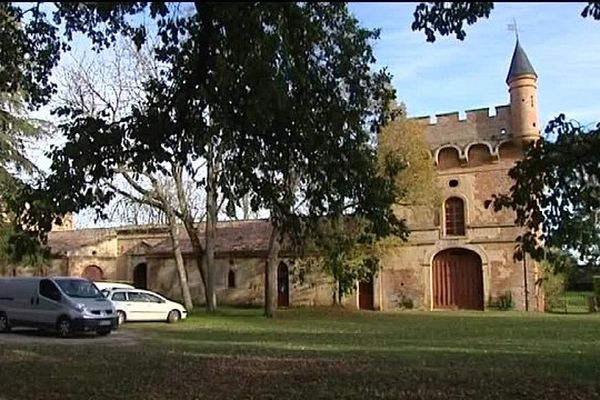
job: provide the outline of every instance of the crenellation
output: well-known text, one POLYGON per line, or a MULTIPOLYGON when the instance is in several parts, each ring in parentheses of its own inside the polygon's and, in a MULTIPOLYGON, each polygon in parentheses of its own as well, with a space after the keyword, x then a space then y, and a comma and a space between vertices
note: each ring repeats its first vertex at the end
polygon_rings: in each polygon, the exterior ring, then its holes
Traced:
POLYGON ((489 118, 495 118, 494 116, 490 116, 490 108, 488 107, 483 107, 485 108, 481 108, 466 110, 466 117, 467 121, 473 122, 475 121, 479 122, 480 121, 484 121, 489 118))
POLYGON ((437 124, 449 124, 459 122, 459 113, 457 112, 449 112, 447 113, 437 114, 435 115, 437 122, 437 124))
POLYGON ((511 131, 511 118, 509 105, 501 105, 490 109, 489 107, 465 110, 465 119, 461 119, 458 111, 438 114, 435 115, 436 121, 431 121, 432 116, 421 116, 413 119, 425 126, 426 134, 429 143, 432 150, 435 150, 452 139, 452 142, 462 147, 474 142, 481 141, 488 141, 495 142, 505 137, 506 133, 511 131))

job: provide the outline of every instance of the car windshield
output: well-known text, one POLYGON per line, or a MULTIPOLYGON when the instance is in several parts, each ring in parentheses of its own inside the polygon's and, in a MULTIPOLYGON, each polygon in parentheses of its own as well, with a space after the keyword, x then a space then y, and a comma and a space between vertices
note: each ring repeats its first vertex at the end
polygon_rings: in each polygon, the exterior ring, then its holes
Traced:
POLYGON ((74 279, 72 280, 56 280, 62 291, 70 297, 77 298, 103 298, 101 293, 92 282, 85 280, 74 279))

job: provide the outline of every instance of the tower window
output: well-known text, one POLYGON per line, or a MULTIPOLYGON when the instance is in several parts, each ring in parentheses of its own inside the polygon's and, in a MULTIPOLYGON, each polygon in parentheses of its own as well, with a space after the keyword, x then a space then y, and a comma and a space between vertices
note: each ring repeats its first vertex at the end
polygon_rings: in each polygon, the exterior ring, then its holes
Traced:
POLYGON ((531 101, 531 107, 534 107, 534 97, 532 96, 530 97, 531 101))
POLYGON ((228 273, 227 286, 229 288, 234 288, 236 287, 235 272, 231 268, 228 273))
POLYGON ((457 179, 451 179, 449 182, 449 187, 453 187, 451 188, 457 187, 459 183, 457 179))
POLYGON ((451 236, 465 236, 465 225, 464 202, 461 198, 455 197, 451 197, 446 200, 445 205, 445 225, 446 235, 451 236))

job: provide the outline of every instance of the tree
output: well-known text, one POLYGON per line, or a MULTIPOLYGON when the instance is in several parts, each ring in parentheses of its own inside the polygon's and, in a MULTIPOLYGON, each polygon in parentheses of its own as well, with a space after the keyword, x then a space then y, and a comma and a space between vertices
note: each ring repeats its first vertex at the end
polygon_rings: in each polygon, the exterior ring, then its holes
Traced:
MULTIPOLYGON (((59 100, 61 106, 70 110, 79 110, 84 118, 105 118, 113 124, 128 114, 137 101, 143 97, 143 82, 150 77, 157 77, 160 70, 154 62, 151 48, 147 47, 136 49, 131 41, 123 37, 105 53, 88 61, 83 57, 74 59, 74 63, 62 70, 61 88, 59 100)), ((158 215, 168 227, 183 300, 187 310, 193 309, 193 304, 179 239, 179 218, 189 214, 189 218, 196 220, 198 216, 198 203, 192 194, 195 190, 184 177, 182 166, 174 160, 165 164, 162 169, 153 173, 116 165, 112 175, 96 180, 93 184, 105 192, 115 193, 116 197, 114 207, 127 206, 119 211, 143 210, 147 211, 146 216, 158 215)), ((79 163, 86 152, 86 144, 95 139, 97 132, 89 132, 82 140, 68 141, 66 148, 71 150, 68 160, 72 165, 82 167, 84 175, 88 173, 88 168, 96 168, 101 159, 88 165, 79 163)), ((101 217, 108 217, 103 212, 101 217)), ((60 154, 58 149, 54 155, 60 154)))
POLYGON ((407 118, 406 109, 403 104, 394 110, 394 117, 390 123, 382 129, 378 137, 378 163, 381 168, 394 157, 396 163, 400 163, 404 166, 397 175, 395 183, 402 196, 399 205, 404 206, 424 206, 432 208, 439 206, 440 201, 438 188, 436 184, 436 173, 424 127, 414 120, 407 118))
MULTIPOLYGON (((529 146, 523 160, 510 170, 509 174, 515 181, 508 193, 499 194, 488 202, 497 211, 503 208, 513 209, 516 214, 516 223, 526 228, 525 233, 517 239, 518 244, 515 256, 520 259, 526 252, 537 260, 542 260, 557 249, 563 251, 576 251, 581 260, 597 262, 600 258, 600 228, 598 218, 599 206, 599 172, 600 159, 596 150, 600 147, 600 125, 590 129, 569 121, 561 114, 547 125, 545 132, 548 136, 529 146)), ((425 30, 428 42, 436 41, 436 34, 445 35, 455 34, 462 41, 466 35, 462 24, 473 24, 480 18, 488 18, 493 8, 492 2, 472 3, 461 2, 453 3, 420 3, 416 8, 413 30, 425 30)), ((588 2, 580 14, 600 21, 600 2, 588 2)))

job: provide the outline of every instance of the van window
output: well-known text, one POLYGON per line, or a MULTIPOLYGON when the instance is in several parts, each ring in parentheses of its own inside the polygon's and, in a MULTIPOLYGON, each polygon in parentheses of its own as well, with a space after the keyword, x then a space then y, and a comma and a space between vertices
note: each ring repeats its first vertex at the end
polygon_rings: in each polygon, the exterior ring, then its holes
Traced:
POLYGON ((40 295, 45 297, 56 301, 60 300, 61 295, 59 290, 53 282, 47 279, 45 279, 40 281, 39 286, 39 291, 40 295))
POLYGON ((113 294, 111 300, 116 301, 126 301, 126 297, 124 292, 118 292, 113 294))

